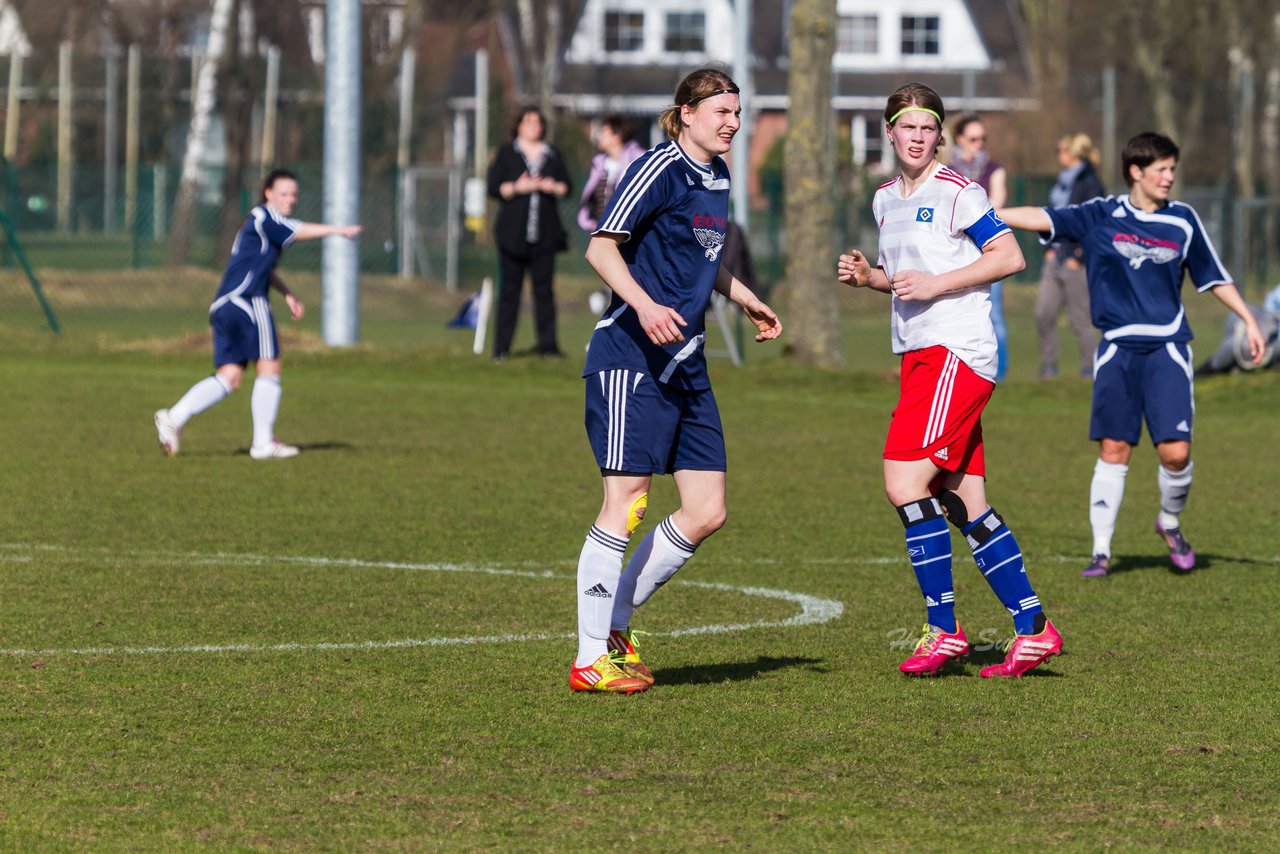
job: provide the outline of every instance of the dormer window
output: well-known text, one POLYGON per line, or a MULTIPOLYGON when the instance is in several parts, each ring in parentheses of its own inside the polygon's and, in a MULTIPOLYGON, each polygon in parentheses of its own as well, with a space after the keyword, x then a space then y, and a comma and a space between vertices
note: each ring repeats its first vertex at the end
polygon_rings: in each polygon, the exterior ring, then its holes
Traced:
POLYGON ((704 52, 706 44, 706 17, 704 12, 667 12, 666 17, 666 28, 664 42, 664 50, 671 53, 694 52, 704 52))
POLYGON ((644 13, 636 11, 607 11, 604 16, 604 47, 607 52, 640 52, 644 46, 644 13))
POLYGON ((863 15, 841 15, 838 20, 836 53, 850 55, 876 55, 879 50, 879 17, 873 14, 863 15))
POLYGON ((901 53, 905 56, 936 56, 940 54, 940 18, 936 16, 901 16, 901 53))

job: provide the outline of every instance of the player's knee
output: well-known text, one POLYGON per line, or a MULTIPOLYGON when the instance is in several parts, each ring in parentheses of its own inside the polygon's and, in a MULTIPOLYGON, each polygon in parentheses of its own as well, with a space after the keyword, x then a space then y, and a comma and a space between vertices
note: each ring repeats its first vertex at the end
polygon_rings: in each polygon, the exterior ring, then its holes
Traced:
POLYGON ((644 492, 633 500, 628 508, 626 525, 628 534, 632 534, 640 526, 645 516, 647 509, 648 492, 644 492))
POLYGON ((956 493, 947 489, 941 489, 937 496, 937 501, 941 505, 942 511, 948 522, 958 529, 962 529, 967 526, 970 521, 968 511, 961 497, 956 493))
POLYGON ((1166 449, 1162 448, 1159 455, 1161 462, 1164 468, 1174 473, 1180 472, 1186 469, 1190 462, 1190 449, 1188 447, 1180 449, 1166 449))
POLYGON ((691 513, 685 508, 682 530, 687 537, 699 543, 719 530, 724 526, 727 520, 727 511, 724 506, 708 508, 701 508, 695 513, 691 513), (684 530, 684 525, 687 525, 694 530, 684 530))
POLYGON ((228 371, 226 372, 220 372, 216 374, 217 378, 221 381, 228 394, 234 392, 240 387, 243 375, 242 372, 236 372, 228 371))

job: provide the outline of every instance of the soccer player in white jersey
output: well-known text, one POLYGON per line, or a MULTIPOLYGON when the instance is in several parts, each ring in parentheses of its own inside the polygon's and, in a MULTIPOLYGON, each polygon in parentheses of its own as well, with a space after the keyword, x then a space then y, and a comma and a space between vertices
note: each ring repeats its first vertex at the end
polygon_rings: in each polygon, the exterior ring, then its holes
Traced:
POLYGON ((1179 522, 1192 482, 1191 444, 1194 409, 1191 334, 1180 295, 1185 272, 1199 291, 1208 290, 1243 321, 1252 357, 1260 363, 1265 345, 1261 331, 1221 262, 1194 208, 1170 199, 1180 150, 1172 140, 1155 132, 1133 136, 1122 153, 1122 169, 1130 193, 1060 208, 1019 207, 1000 211, 1010 226, 1044 233, 1043 243, 1064 237, 1079 242, 1084 249, 1093 324, 1103 333, 1094 361, 1094 381, 1090 436, 1100 447, 1090 490, 1090 519, 1094 540, 1091 560, 1082 573, 1087 577, 1106 576, 1111 570, 1111 544, 1133 447, 1139 441, 1144 417, 1159 458, 1157 477, 1161 506, 1154 528, 1167 547, 1175 572, 1191 572, 1196 558, 1179 522))
POLYGON ((898 668, 908 675, 933 675, 969 652, 968 638, 955 617, 949 520, 965 536, 979 569, 1013 618, 1015 633, 1004 661, 981 670, 982 677, 1017 677, 1062 651, 1062 637, 1046 617, 1027 576, 1020 548, 1001 516, 987 503, 981 415, 995 387, 998 348, 990 314, 990 283, 1021 271, 1026 263, 1011 231, 997 218, 982 187, 937 161, 945 112, 940 96, 926 85, 911 82, 890 95, 884 114, 887 134, 902 172, 877 190, 872 207, 880 232, 878 264, 874 266, 855 248, 838 258, 838 281, 891 294, 892 351, 902 356, 900 397, 891 419, 884 454, 884 487, 904 526, 907 551, 926 603, 927 621, 915 650, 898 668))
POLYGON ((718 408, 708 380, 704 349, 705 313, 714 290, 740 305, 757 328, 756 341, 776 339, 783 328, 773 311, 719 264, 727 225, 730 185, 725 156, 740 125, 739 87, 721 70, 703 67, 686 75, 676 89, 674 103, 659 119, 669 138, 629 165, 589 242, 586 259, 613 293, 591 339, 585 369, 587 434, 602 476, 605 499, 582 547, 578 568, 578 651, 568 679, 573 690, 632 694, 653 685, 653 675, 637 653, 631 625, 632 613, 679 570, 702 542, 725 523, 726 452, 718 408), (673 473, 681 506, 644 538, 623 570, 623 559, 629 540, 644 516, 653 475, 673 473))
POLYGON ((153 417, 161 448, 168 456, 178 456, 182 429, 190 418, 219 402, 240 387, 247 363, 254 362, 256 378, 250 400, 254 434, 249 456, 258 460, 296 457, 299 448, 276 441, 273 430, 281 397, 279 344, 268 295, 270 287, 281 291, 294 321, 303 318, 304 305, 274 273, 281 253, 293 242, 337 235, 353 239, 362 231, 359 225, 343 226, 309 223, 290 218, 298 197, 297 177, 285 170, 273 170, 264 180, 260 203, 250 211, 233 244, 230 260, 209 313, 213 337, 215 373, 193 385, 171 408, 158 410, 153 417))

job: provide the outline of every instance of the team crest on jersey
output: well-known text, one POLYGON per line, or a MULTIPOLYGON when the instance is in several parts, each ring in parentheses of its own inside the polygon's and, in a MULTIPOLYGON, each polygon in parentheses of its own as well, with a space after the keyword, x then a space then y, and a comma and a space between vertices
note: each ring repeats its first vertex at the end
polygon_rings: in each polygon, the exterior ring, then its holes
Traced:
POLYGON ((716 261, 724 243, 724 233, 710 228, 693 227, 693 231, 695 236, 704 249, 706 258, 711 261, 716 261))
POLYGON ((1128 259, 1129 265, 1136 270, 1140 268, 1143 262, 1150 261, 1154 264, 1164 264, 1180 256, 1180 248, 1172 242, 1130 234, 1118 233, 1113 238, 1113 247, 1123 256, 1128 259))
POLYGON ((934 209, 930 207, 920 207, 917 211, 915 221, 925 223, 931 223, 934 219, 934 209))

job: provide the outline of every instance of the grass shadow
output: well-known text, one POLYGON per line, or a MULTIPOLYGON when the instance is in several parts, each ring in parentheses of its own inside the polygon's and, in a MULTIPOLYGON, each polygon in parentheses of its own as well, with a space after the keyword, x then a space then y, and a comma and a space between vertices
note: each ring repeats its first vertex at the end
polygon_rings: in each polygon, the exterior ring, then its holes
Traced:
MULTIPOLYGON (((355 446, 348 442, 334 441, 329 442, 297 443, 300 452, 328 451, 348 451, 353 450, 355 446)), ((249 447, 243 447, 234 452, 234 456, 249 456, 249 447)))
POLYGON ((806 667, 820 673, 827 673, 827 668, 818 666, 824 663, 823 659, 803 657, 780 657, 759 656, 753 661, 728 662, 713 664, 704 664, 655 670, 655 676, 659 684, 665 685, 682 684, 692 685, 747 680, 773 671, 794 667, 806 667))
MULTIPOLYGON (((1174 575, 1185 575, 1190 573, 1182 572, 1174 568, 1167 553, 1163 554, 1146 554, 1142 555, 1113 557, 1109 574, 1114 575, 1128 572, 1148 570, 1162 569, 1174 575)), ((1197 553, 1195 566, 1193 572, 1197 572, 1211 568, 1216 561, 1231 561, 1235 559, 1208 553, 1197 553)), ((1249 559, 1239 559, 1239 562, 1254 562, 1249 559)))
MULTIPOLYGON (((1002 662, 1005 658, 1006 652, 1002 646, 993 646, 985 648, 974 648, 965 659, 966 665, 964 672, 957 670, 951 672, 956 675, 979 676, 982 668, 1002 662)), ((1052 668, 1055 659, 1067 653, 1063 652, 1042 664, 1023 674, 1022 678, 1030 677, 1045 678, 1063 678, 1063 675, 1052 668)))

